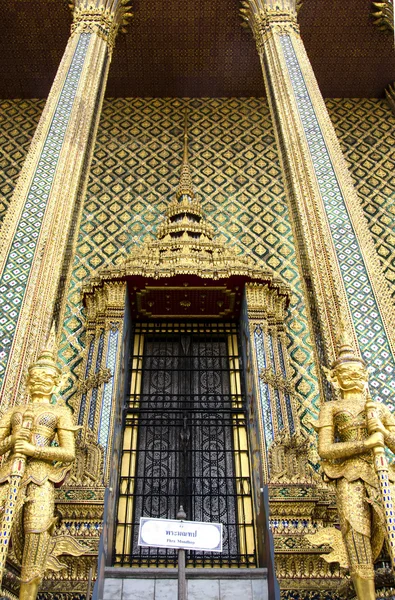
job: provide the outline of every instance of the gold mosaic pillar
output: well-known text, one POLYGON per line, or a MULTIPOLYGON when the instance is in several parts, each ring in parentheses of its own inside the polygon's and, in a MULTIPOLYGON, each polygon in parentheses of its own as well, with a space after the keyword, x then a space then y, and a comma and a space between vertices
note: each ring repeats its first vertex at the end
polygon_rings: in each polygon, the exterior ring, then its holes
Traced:
POLYGON ((100 445, 104 449, 103 466, 96 464, 94 471, 98 480, 107 482, 110 474, 110 464, 112 457, 112 448, 115 414, 119 396, 121 393, 123 404, 124 374, 123 366, 124 345, 123 341, 126 304, 126 283, 122 281, 106 282, 107 283, 92 292, 88 284, 83 295, 86 312, 86 330, 87 348, 82 365, 78 399, 73 406, 77 416, 78 424, 82 426, 81 441, 82 447, 87 446, 92 440, 100 445))
POLYGON ((384 402, 395 391, 394 316, 388 288, 363 213, 331 122, 300 36, 294 0, 244 0, 241 12, 253 31, 263 70, 265 83, 282 163, 295 239, 315 336, 318 356, 321 363, 331 364, 336 355, 336 335, 341 317, 352 335, 355 348, 372 368, 370 380, 373 395, 384 402))
MULTIPOLYGON (((244 343, 244 357, 247 394, 249 413, 254 415, 250 422, 250 429, 253 452, 259 454, 262 466, 254 470, 255 476, 262 470, 265 483, 274 481, 279 470, 290 480, 303 480, 304 476, 303 469, 296 469, 294 460, 293 467, 294 473, 290 473, 286 464, 288 457, 283 456, 280 470, 272 459, 273 449, 278 456, 277 447, 281 445, 283 454, 290 441, 302 441, 296 396, 289 361, 285 328, 286 311, 290 300, 290 291, 286 286, 252 283, 245 286, 245 295, 241 320, 244 343)), ((261 485, 256 485, 256 489, 260 490, 261 485)))
POLYGON ((116 33, 123 28, 131 15, 124 0, 98 0, 94 5, 85 0, 76 0, 73 9, 73 21, 70 38, 16 187, 1 230, 0 267, 0 386, 3 402, 14 403, 23 393, 21 382, 27 366, 31 363, 47 335, 50 327, 69 236, 74 235, 85 190, 116 33))

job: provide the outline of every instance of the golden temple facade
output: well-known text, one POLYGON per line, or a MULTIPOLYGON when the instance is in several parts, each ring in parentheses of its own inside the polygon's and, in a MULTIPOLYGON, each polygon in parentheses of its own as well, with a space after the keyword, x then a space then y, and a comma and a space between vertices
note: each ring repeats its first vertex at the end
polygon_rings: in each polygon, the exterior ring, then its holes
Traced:
POLYGON ((0 590, 8 600, 177 599, 177 553, 172 549, 141 547, 138 540, 140 517, 175 519, 181 504, 189 521, 223 523, 223 552, 187 551, 188 598, 322 600, 389 598, 394 594, 395 523, 388 511, 392 498, 393 399, 395 392, 395 271, 393 1, 354 3, 290 0, 200 1, 192 5, 98 0, 94 5, 82 0, 52 10, 49 2, 28 0, 20 9, 7 0, 7 18, 24 33, 35 10, 43 26, 41 50, 27 39, 22 43, 33 48, 24 84, 15 40, 1 94, 0 249, 0 392, 1 396, 0 453, 8 456, 0 473, 0 590), (377 522, 381 535, 352 522, 340 493, 370 506, 363 519, 377 522), (52 379, 46 395, 38 392, 31 374, 48 368, 52 379), (48 72, 55 69, 51 80, 36 57, 47 51, 48 72), (48 411, 48 402, 55 406, 45 422, 34 414, 48 411), (43 489, 54 501, 44 511, 43 489), (351 403, 346 417, 334 407, 351 403), (48 526, 35 529, 45 511, 48 526), (354 369, 347 385, 342 369, 354 369), (358 551, 354 557, 349 540, 351 533, 358 551), (366 542, 366 559, 357 554, 366 542), (14 488, 13 504, 5 497, 14 488))

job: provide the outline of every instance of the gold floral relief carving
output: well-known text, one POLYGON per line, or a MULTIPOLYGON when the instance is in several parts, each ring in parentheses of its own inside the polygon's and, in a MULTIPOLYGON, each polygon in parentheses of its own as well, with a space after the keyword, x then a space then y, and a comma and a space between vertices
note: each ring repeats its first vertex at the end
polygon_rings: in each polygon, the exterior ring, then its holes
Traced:
POLYGON ((93 388, 97 388, 103 384, 109 382, 113 375, 110 369, 104 368, 95 373, 91 374, 78 385, 77 392, 82 394, 87 392, 93 388))
POLYGON ((299 32, 299 26, 297 20, 297 10, 301 8, 301 2, 299 1, 296 6, 295 0, 290 0, 281 3, 274 0, 242 0, 241 4, 240 13, 246 25, 250 27, 253 33, 258 48, 258 52, 262 50, 265 40, 274 34, 288 34, 292 32, 299 32))
POLYGON ((390 107, 393 114, 395 117, 395 83, 389 85, 388 86, 385 91, 385 94, 387 102, 390 107))
POLYGON ((394 7, 393 0, 373 0, 371 12, 373 19, 374 24, 380 29, 384 31, 394 32, 394 7))
POLYGON ((69 5, 73 12, 73 22, 71 28, 71 34, 86 33, 94 33, 107 42, 110 49, 114 48, 116 38, 118 31, 125 32, 130 21, 133 16, 129 2, 129 0, 125 0, 113 2, 109 0, 99 0, 94 7, 86 0, 71 0, 69 5))
MULTIPOLYGON (((274 91, 273 101, 277 111, 275 119, 283 150, 283 167, 288 173, 287 178, 293 182, 289 194, 296 240, 303 238, 300 260, 307 262, 313 284, 328 363, 336 356, 335 332, 340 314, 344 314, 350 325, 356 350, 358 345, 348 299, 321 194, 314 172, 313 164, 296 104, 280 41, 281 32, 268 37, 257 30, 256 24, 261 18, 260 10, 267 10, 260 4, 248 2, 244 13, 254 30, 255 37, 260 36, 257 40, 257 47, 265 67, 264 79, 269 80, 274 91)), ((294 30, 289 31, 305 80, 337 174, 341 190, 347 204, 354 230, 365 260, 369 276, 380 310, 389 342, 394 351, 394 336, 395 324, 389 290, 363 214, 362 208, 354 190, 341 150, 315 79, 302 42, 298 33, 294 30)))
MULTIPOLYGON (((338 139, 324 102, 301 39, 295 36, 295 44, 302 71, 307 72, 309 71, 311 75, 308 80, 309 93, 313 103, 327 146, 350 217, 358 242, 363 254, 366 267, 382 318, 389 343, 395 356, 395 317, 389 287, 385 278, 366 220, 361 203, 356 192, 338 139)), ((322 202, 318 206, 323 220, 327 220, 322 202)), ((336 268, 339 269, 336 256, 333 251, 329 257, 332 263, 336 263, 336 268)), ((343 300, 340 306, 347 311, 348 302, 343 300)), ((351 318, 349 322, 353 325, 351 318)))
MULTIPOLYGON (((68 242, 68 237, 78 193, 87 183, 78 176, 81 170, 77 167, 92 156, 93 141, 89 136, 92 125, 98 122, 105 86, 101 86, 102 70, 89 68, 91 64, 102 64, 106 51, 106 45, 98 39, 97 43, 89 44, 84 55, 78 85, 78 92, 72 105, 70 115, 40 231, 39 248, 36 252, 30 269, 28 282, 21 306, 16 332, 9 355, 7 370, 4 381, 3 393, 14 402, 23 402, 25 398, 23 380, 28 364, 32 361, 49 330, 53 315, 53 309, 57 295, 59 278, 62 272, 64 255, 68 242), (99 93, 99 111, 96 101, 99 93), (61 200, 67 196, 67 201, 61 200)), ((23 169, 3 224, 4 243, 0 252, 0 266, 4 265, 8 249, 14 238, 33 176, 46 140, 56 106, 79 41, 78 36, 71 36, 64 56, 23 169)), ((77 217, 76 232, 79 223, 77 217)))

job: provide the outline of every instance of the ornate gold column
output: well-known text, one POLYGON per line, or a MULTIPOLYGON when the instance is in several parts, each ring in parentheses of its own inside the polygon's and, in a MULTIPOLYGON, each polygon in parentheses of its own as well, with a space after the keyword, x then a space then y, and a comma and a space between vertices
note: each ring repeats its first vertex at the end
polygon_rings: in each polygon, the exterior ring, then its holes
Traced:
MULTIPOLYGON (((264 483, 305 483, 311 470, 307 466, 308 443, 300 428, 299 402, 294 387, 294 380, 290 369, 285 328, 286 314, 290 299, 290 291, 286 286, 257 283, 246 283, 241 323, 244 342, 243 355, 249 411, 255 417, 250 421, 252 456, 256 452, 260 454, 262 467, 254 470, 254 476, 262 470, 264 483)), ((255 485, 260 491, 261 485, 255 485)))
POLYGON ((88 285, 84 292, 84 303, 86 308, 87 344, 87 350, 82 363, 79 401, 78 405, 73 406, 77 415, 78 424, 83 427, 80 440, 82 446, 86 446, 92 439, 104 449, 104 461, 102 469, 96 464, 95 475, 98 480, 108 482, 110 468, 115 409, 120 385, 123 391, 124 382, 121 376, 122 357, 126 298, 126 281, 121 281, 105 282, 102 287, 91 291, 88 285), (121 377, 122 383, 118 384, 121 377))
POLYGON ((321 363, 330 365, 336 356, 336 334, 341 316, 352 334, 354 347, 373 368, 371 376, 372 392, 378 399, 384 400, 393 393, 395 369, 394 316, 388 288, 357 196, 337 139, 299 33, 296 11, 295 0, 244 0, 241 12, 253 31, 264 74, 265 83, 280 152, 301 271, 305 282, 306 296, 309 300, 311 320, 314 329, 318 356, 321 363))
POLYGON ((85 0, 76 0, 73 6, 73 21, 70 38, 19 179, 1 231, 0 266, 1 313, 0 356, 0 385, 3 401, 13 403, 23 392, 20 385, 27 366, 31 363, 48 333, 53 315, 59 282, 69 237, 76 231, 87 179, 113 49, 117 32, 123 28, 131 15, 124 0, 98 0, 94 5, 85 0))

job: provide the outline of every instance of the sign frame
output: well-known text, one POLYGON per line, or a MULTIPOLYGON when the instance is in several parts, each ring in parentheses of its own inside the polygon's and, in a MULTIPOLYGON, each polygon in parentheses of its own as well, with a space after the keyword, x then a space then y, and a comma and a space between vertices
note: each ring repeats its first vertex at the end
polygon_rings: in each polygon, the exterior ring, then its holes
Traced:
MULTIPOLYGON (((200 551, 207 552, 216 552, 221 553, 223 550, 223 523, 202 522, 173 519, 169 519, 145 517, 140 517, 138 545, 142 547, 153 547, 178 550, 200 551), (145 524, 152 524, 152 529, 156 526, 159 533, 164 533, 160 531, 161 527, 165 532, 165 539, 169 541, 163 543, 163 538, 157 543, 148 542, 144 540, 143 531, 145 524), (204 528, 206 530, 204 535, 206 539, 210 537, 210 529, 214 535, 213 528, 219 535, 219 541, 217 545, 213 547, 199 545, 194 547, 193 543, 194 539, 200 537, 204 528), (166 525, 169 527, 165 530, 166 525)), ((148 535, 153 536, 151 530, 148 535)))

